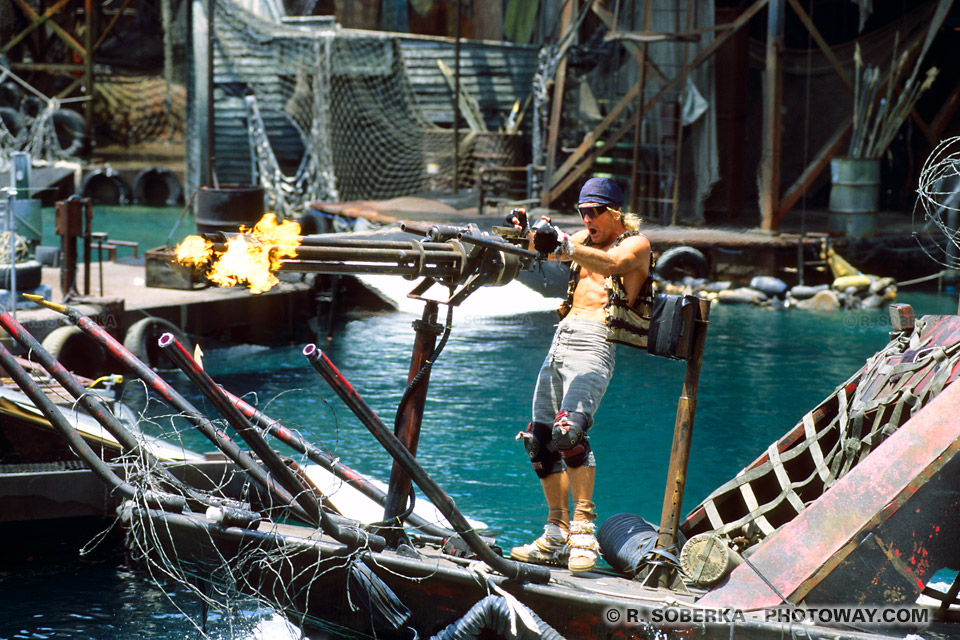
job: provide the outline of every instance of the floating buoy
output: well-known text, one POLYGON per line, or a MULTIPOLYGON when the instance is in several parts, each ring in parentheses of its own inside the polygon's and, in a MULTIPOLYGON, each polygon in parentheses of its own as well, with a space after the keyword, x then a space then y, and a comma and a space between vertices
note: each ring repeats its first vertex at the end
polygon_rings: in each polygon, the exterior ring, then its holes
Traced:
POLYGON ((74 157, 80 154, 85 146, 87 138, 87 133, 86 123, 82 115, 75 111, 67 109, 58 109, 51 115, 58 148, 57 155, 62 158, 74 157))
POLYGON ((82 197, 91 199, 94 204, 105 205, 125 205, 131 203, 130 187, 126 180, 115 170, 109 167, 105 167, 89 173, 84 179, 81 188, 82 197))
POLYGON ((182 202, 182 189, 180 181, 174 173, 168 169, 161 167, 151 167, 138 173, 134 180, 133 185, 134 203, 152 206, 174 206, 182 202))
POLYGON ((778 278, 771 276, 755 276, 750 283, 750 288, 760 291, 770 298, 778 297, 780 298, 784 297, 788 289, 788 285, 778 278))
POLYGON ((174 324, 161 318, 147 317, 132 324, 127 330, 123 342, 124 347, 145 364, 153 369, 170 370, 178 368, 173 362, 158 345, 158 338, 165 333, 170 333, 189 351, 193 351, 185 334, 174 324))
POLYGON ((747 287, 742 287, 735 289, 730 289, 718 292, 718 300, 723 303, 730 304, 753 304, 758 305, 763 303, 769 299, 767 295, 761 291, 747 287))

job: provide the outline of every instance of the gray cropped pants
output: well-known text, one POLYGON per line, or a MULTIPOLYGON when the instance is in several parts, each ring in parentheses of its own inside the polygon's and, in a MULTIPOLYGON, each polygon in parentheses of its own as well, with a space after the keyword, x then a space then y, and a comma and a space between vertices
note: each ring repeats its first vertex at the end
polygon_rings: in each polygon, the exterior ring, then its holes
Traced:
MULTIPOLYGON (((588 416, 590 424, 611 379, 615 363, 615 344, 606 340, 606 325, 600 322, 575 318, 565 318, 559 323, 550 348, 537 378, 533 401, 533 421, 551 425, 560 411, 580 412, 588 416)), ((585 464, 589 466, 597 466, 592 450, 585 464)), ((562 470, 562 460, 554 471, 562 470)))

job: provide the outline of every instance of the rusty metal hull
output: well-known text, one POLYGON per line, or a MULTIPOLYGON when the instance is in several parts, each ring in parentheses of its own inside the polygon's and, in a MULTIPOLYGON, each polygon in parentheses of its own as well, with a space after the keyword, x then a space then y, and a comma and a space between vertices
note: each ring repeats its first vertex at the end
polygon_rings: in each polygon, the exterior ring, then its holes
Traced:
POLYGON ((783 602, 757 573, 763 574, 790 602, 845 604, 891 604, 915 602, 929 578, 939 569, 960 566, 960 551, 955 534, 960 528, 960 496, 955 479, 960 475, 960 385, 949 386, 805 511, 759 545, 750 558, 755 569, 745 565, 735 569, 726 583, 704 596, 700 603, 706 606, 768 607, 783 602))
MULTIPOLYGON (((419 558, 403 556, 392 551, 353 553, 315 530, 283 525, 263 525, 257 530, 217 526, 201 517, 134 508, 125 512, 134 536, 147 532, 158 551, 179 564, 174 569, 188 575, 216 575, 224 559, 236 569, 230 574, 243 582, 236 585, 241 591, 264 596, 281 605, 284 613, 308 632, 339 630, 364 637, 391 638, 404 635, 373 623, 374 616, 347 594, 350 562, 364 562, 411 612, 408 625, 427 638, 461 619, 477 602, 489 593, 479 575, 468 568, 468 562, 424 547, 419 558), (264 558, 274 558, 272 563, 259 562, 264 558)), ((496 574, 488 575, 492 582, 515 597, 565 638, 600 640, 695 638, 727 640, 732 637, 777 640, 791 636, 791 625, 765 621, 759 614, 749 614, 732 622, 669 623, 656 621, 658 612, 671 605, 696 611, 694 594, 643 587, 639 582, 605 573, 574 574, 556 568, 549 584, 519 583, 496 574), (618 611, 620 619, 614 623, 609 611, 618 611)), ((880 640, 883 636, 829 628, 805 626, 803 631, 824 639, 880 640)))

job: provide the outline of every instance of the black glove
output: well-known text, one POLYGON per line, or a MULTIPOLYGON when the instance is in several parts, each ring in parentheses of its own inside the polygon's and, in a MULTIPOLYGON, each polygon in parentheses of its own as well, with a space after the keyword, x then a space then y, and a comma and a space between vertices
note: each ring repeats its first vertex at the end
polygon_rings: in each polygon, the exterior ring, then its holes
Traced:
POLYGON ((546 255, 553 253, 557 250, 560 241, 558 229, 552 225, 550 219, 545 216, 532 225, 531 228, 534 232, 534 247, 538 253, 546 255))
POLYGON ((525 232, 528 228, 528 222, 526 210, 521 207, 519 208, 514 208, 505 218, 505 223, 514 227, 519 226, 520 230, 525 232))

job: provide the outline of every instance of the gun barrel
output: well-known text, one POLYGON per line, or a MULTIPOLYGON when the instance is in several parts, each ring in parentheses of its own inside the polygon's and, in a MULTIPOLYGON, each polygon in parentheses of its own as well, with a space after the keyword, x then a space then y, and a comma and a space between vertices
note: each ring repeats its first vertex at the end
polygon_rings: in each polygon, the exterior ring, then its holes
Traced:
MULTIPOLYGON (((520 269, 529 267, 538 254, 495 239, 473 235, 465 228, 446 226, 432 227, 423 241, 386 240, 320 235, 299 237, 300 244, 291 250, 294 255, 281 259, 280 270, 285 271, 337 274, 378 274, 399 275, 409 279, 424 277, 462 283, 475 274, 482 274, 481 284, 501 285, 512 280, 520 269)), ((227 241, 240 236, 246 237, 253 244, 261 241, 249 234, 216 232, 202 235, 212 244, 213 253, 221 253, 227 250, 227 241)))

